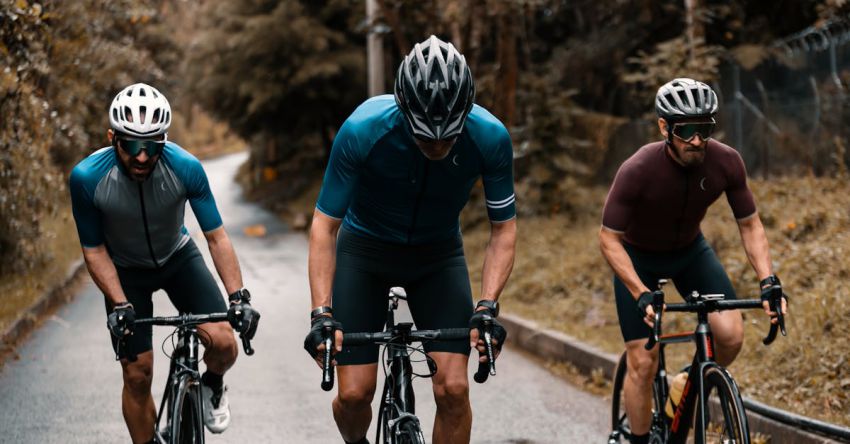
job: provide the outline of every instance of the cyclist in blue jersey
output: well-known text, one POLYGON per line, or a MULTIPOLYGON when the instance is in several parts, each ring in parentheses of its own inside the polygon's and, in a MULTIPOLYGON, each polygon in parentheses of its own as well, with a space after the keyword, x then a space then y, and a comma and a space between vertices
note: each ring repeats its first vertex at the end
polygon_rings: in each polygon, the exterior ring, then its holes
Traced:
MULTIPOLYGON (((413 319, 419 329, 470 327, 470 343, 434 342, 425 345, 426 352, 436 361, 438 370, 432 381, 437 408, 433 437, 435 443, 469 442, 472 417, 468 393, 467 364, 471 345, 483 352, 478 329, 484 314, 498 315, 498 298, 513 268, 516 228, 512 166, 513 152, 509 132, 491 113, 474 103, 474 81, 463 56, 451 45, 433 36, 415 46, 399 67, 393 95, 376 96, 362 103, 341 127, 335 139, 311 226, 309 268, 312 302, 311 331, 305 340, 305 348, 313 357, 321 349, 321 324, 329 319, 337 326, 335 358, 338 368, 338 394, 331 407, 343 440, 350 443, 364 443, 371 416, 370 404, 376 389, 378 350, 376 346, 348 347, 341 343, 341 331, 382 331, 388 292, 395 285, 405 286, 413 319), (481 301, 474 308, 459 226, 459 216, 477 179, 482 178, 492 232, 484 261, 481 301)), ((497 346, 503 343, 507 333, 498 325, 497 346)))
POLYGON ((250 307, 250 295, 244 287, 237 258, 218 211, 205 174, 199 161, 176 144, 166 140, 171 120, 171 108, 165 96, 149 85, 139 83, 128 86, 116 95, 110 107, 108 137, 111 145, 94 152, 75 166, 69 179, 73 211, 86 265, 94 281, 104 294, 108 325, 116 355, 123 368, 122 409, 133 443, 154 442, 155 405, 151 393, 153 355, 151 326, 133 329, 133 319, 153 315, 152 292, 163 288, 180 312, 202 314, 227 311, 230 323, 207 323, 199 326, 206 351, 204 358, 207 368, 203 376, 204 423, 211 432, 220 433, 229 426, 230 410, 223 375, 237 359, 237 347, 231 325, 250 339, 256 330, 260 315, 250 307), (184 212, 188 200, 204 233, 217 270, 229 295, 230 307, 226 307, 219 289, 184 224, 184 212), (127 359, 127 350, 119 348, 121 338, 138 357, 133 363, 127 359))

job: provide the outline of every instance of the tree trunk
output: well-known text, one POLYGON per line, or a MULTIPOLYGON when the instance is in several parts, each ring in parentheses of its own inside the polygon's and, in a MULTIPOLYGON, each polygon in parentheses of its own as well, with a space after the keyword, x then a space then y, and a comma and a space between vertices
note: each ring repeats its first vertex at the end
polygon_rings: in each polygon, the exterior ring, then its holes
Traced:
POLYGON ((704 23, 696 17, 696 13, 702 6, 703 0, 684 0, 685 4, 685 17, 687 42, 689 50, 689 56, 691 63, 694 63, 695 47, 698 43, 704 41, 705 33, 704 23))
POLYGON ((398 12, 395 8, 389 8, 384 0, 376 0, 376 3, 381 14, 391 29, 398 50, 401 57, 405 57, 412 47, 407 40, 402 31, 403 27, 400 20, 398 12))

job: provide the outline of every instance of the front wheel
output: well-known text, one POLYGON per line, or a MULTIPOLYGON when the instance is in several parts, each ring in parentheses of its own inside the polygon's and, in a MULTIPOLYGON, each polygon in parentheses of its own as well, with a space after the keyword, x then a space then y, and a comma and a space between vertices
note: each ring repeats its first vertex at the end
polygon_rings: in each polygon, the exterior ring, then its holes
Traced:
POLYGON ((199 384, 187 375, 181 378, 172 400, 172 414, 170 432, 170 444, 204 444, 204 429, 203 425, 199 384))
POLYGON ((700 403, 700 410, 696 414, 701 415, 702 404, 708 406, 707 424, 705 428, 706 443, 743 444, 749 444, 748 423, 739 391, 736 384, 729 374, 720 366, 708 366, 702 371, 705 382, 704 403, 700 403))
POLYGON ((415 420, 407 420, 400 424, 396 429, 395 438, 394 442, 397 444, 425 444, 424 436, 421 430, 419 422, 415 420))

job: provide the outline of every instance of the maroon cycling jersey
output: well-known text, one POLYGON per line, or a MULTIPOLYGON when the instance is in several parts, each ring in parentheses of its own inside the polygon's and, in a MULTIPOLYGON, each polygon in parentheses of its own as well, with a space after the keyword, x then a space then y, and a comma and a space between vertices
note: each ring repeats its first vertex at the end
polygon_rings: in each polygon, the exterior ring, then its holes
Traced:
POLYGON ((663 141, 645 145, 623 163, 618 171, 605 203, 602 225, 611 231, 624 233, 624 241, 642 249, 653 251, 669 251, 686 246, 697 238, 700 233, 700 225, 709 207, 724 191, 736 219, 740 220, 752 216, 756 210, 753 196, 747 185, 745 168, 742 158, 735 149, 711 139, 707 145, 704 161, 701 165, 685 168, 672 158, 663 141))

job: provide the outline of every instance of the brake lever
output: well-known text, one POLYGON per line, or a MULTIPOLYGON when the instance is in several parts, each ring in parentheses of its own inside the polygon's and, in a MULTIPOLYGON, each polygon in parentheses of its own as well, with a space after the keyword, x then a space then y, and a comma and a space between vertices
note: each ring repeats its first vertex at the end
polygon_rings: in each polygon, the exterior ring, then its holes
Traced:
POLYGON ((492 321, 489 319, 485 319, 483 328, 484 336, 484 341, 488 362, 483 363, 479 362, 478 369, 473 378, 477 383, 484 383, 490 375, 496 376, 495 359, 495 355, 492 344, 492 321))
POLYGON ((323 375, 321 384, 321 388, 325 391, 329 391, 333 388, 334 382, 334 368, 331 364, 331 351, 333 347, 333 335, 334 333, 332 325, 325 325, 323 328, 323 332, 325 349, 323 355, 323 375))
POLYGON ((254 349, 251 347, 250 340, 246 338, 242 335, 240 333, 240 338, 242 342, 243 348, 245 352, 245 354, 250 356, 254 354, 254 349))
POLYGON ((787 336, 787 333, 781 303, 782 296, 780 296, 779 301, 773 300, 770 303, 771 310, 777 313, 776 317, 777 323, 770 323, 770 329, 766 338, 762 341, 764 345, 768 345, 773 342, 780 331, 783 336, 787 336))
MULTIPOLYGON (((654 312, 653 332, 645 346, 645 350, 651 350, 657 343, 661 334, 661 323, 664 304, 664 295, 661 290, 653 291, 653 298, 652 305, 654 312)), ((658 285, 662 286, 663 284, 658 285)))

